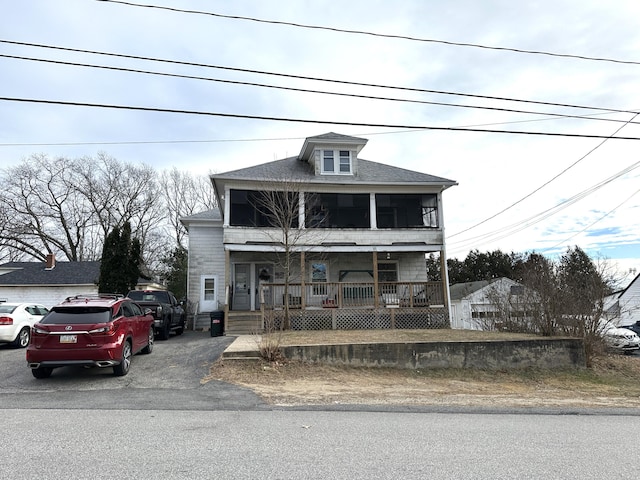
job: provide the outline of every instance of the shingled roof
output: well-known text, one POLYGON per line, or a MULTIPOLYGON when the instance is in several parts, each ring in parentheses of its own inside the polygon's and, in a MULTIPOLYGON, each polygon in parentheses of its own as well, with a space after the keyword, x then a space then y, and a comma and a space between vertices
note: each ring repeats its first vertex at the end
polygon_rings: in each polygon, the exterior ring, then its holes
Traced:
POLYGON ((349 184, 422 184, 451 186, 456 185, 455 181, 436 176, 358 158, 359 165, 357 174, 352 176, 346 175, 337 177, 333 175, 315 175, 313 166, 305 161, 300 161, 297 156, 284 159, 274 161, 221 174, 211 175, 216 180, 233 180, 258 181, 281 180, 298 181, 308 183, 349 184))
POLYGON ((78 262, 56 262, 55 267, 51 269, 47 269, 44 262, 11 262, 0 265, 0 272, 8 272, 0 275, 0 286, 40 285, 53 286, 76 285, 97 285, 100 273, 100 261, 80 261, 78 262))

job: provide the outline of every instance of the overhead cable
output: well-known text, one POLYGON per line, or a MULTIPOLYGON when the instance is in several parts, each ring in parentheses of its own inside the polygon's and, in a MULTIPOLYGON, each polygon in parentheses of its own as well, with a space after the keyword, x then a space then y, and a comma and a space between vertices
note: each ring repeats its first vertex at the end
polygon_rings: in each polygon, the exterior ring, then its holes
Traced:
POLYGON ((161 113, 167 113, 249 119, 255 120, 332 125, 389 128, 396 128, 420 130, 493 133, 574 138, 608 138, 618 140, 640 140, 640 137, 613 137, 600 135, 548 132, 539 132, 470 128, 391 124, 356 122, 351 122, 331 120, 307 119, 238 114, 178 109, 124 105, 66 101, 11 97, 0 97, 0 101, 4 101, 69 106, 141 111, 161 113))
POLYGON ((542 115, 546 117, 581 119, 623 123, 628 124, 629 122, 624 120, 604 118, 599 118, 591 116, 572 115, 548 112, 542 112, 512 109, 476 105, 460 104, 412 99, 407 99, 328 91, 307 89, 260 83, 187 75, 111 66, 81 63, 4 54, 0 54, 0 58, 7 58, 20 60, 50 63, 61 65, 101 69, 132 73, 161 76, 176 78, 197 80, 274 89, 296 92, 338 96, 361 99, 376 100, 409 103, 476 109, 534 115, 542 115))
POLYGON ((640 65, 640 62, 600 57, 595 57, 583 55, 569 54, 505 47, 491 46, 471 43, 422 38, 404 35, 379 33, 366 31, 291 22, 263 19, 252 17, 233 15, 228 15, 210 12, 182 9, 157 5, 141 4, 118 0, 95 0, 104 3, 111 3, 137 7, 170 11, 174 12, 209 16, 234 20, 239 20, 309 29, 322 30, 343 33, 404 40, 427 43, 432 43, 463 47, 512 52, 514 53, 566 58, 622 64, 640 65))

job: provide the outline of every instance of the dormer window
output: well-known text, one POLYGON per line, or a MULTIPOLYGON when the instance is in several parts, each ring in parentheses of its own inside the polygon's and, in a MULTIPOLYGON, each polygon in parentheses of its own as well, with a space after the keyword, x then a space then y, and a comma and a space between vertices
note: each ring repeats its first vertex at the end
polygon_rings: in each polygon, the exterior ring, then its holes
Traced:
POLYGON ((322 150, 322 174, 339 174, 348 175, 352 174, 352 164, 351 151, 347 150, 322 150))

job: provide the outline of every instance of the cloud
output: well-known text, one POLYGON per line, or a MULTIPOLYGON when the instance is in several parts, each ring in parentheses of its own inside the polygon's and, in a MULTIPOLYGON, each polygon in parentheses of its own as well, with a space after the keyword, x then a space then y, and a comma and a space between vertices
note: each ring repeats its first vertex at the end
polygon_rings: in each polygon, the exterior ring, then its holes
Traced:
MULTIPOLYGON (((174 12, 109 3, 71 0, 60 2, 9 2, 0 21, 4 39, 346 81, 458 93, 454 95, 347 85, 206 68, 0 44, 0 53, 268 84, 281 86, 487 107, 483 109, 351 98, 50 64, 1 58, 3 96, 101 103, 345 122, 448 127, 479 126, 504 130, 601 135, 629 136, 640 137, 640 125, 598 120, 557 119, 543 114, 588 115, 607 120, 629 121, 632 114, 605 113, 597 108, 636 110, 640 105, 637 77, 639 65, 524 53, 531 50, 633 61, 640 47, 640 2, 617 3, 615 8, 594 0, 580 2, 557 0, 550 9, 546 3, 459 0, 447 2, 321 1, 172 2, 173 7, 441 41, 424 42, 174 12), (594 109, 470 97, 466 94, 585 106, 594 109), (467 43, 509 47, 521 52, 448 44, 443 42, 467 43), (539 116, 498 109, 540 112, 539 116)), ((452 235, 450 252, 463 258, 469 249, 519 251, 551 249, 556 252, 574 244, 628 258, 639 257, 628 245, 638 244, 639 226, 636 169, 613 178, 636 163, 637 141, 441 131, 279 122, 191 115, 0 102, 0 158, 6 167, 35 152, 78 157, 104 151, 122 160, 148 163, 159 168, 181 167, 202 174, 244 167, 297 154, 305 137, 331 131, 368 137, 364 158, 457 180, 460 184, 444 193, 447 235, 452 235), (601 183, 605 183, 576 203, 524 228, 514 227, 601 183)))

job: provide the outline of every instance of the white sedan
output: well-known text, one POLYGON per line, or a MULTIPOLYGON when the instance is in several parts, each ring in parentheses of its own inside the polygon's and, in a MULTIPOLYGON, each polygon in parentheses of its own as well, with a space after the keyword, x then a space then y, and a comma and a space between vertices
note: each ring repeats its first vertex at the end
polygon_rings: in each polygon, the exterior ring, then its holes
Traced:
POLYGON ((640 336, 633 331, 626 328, 622 328, 607 324, 605 327, 603 334, 606 344, 615 351, 630 352, 635 351, 640 349, 640 336))
POLYGON ((0 343, 10 343, 15 347, 25 348, 30 343, 31 327, 42 319, 48 312, 47 308, 39 304, 23 303, 0 303, 0 343))

